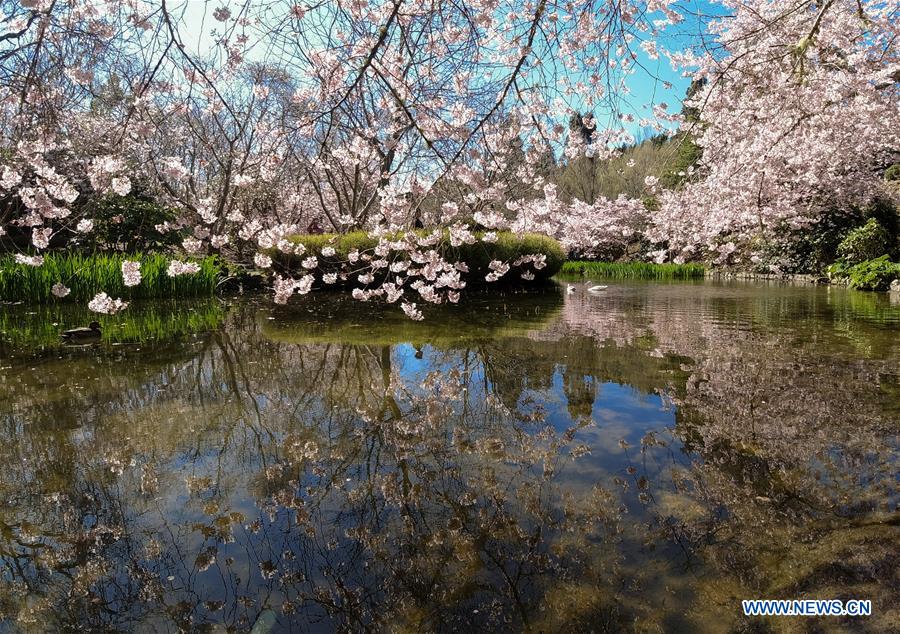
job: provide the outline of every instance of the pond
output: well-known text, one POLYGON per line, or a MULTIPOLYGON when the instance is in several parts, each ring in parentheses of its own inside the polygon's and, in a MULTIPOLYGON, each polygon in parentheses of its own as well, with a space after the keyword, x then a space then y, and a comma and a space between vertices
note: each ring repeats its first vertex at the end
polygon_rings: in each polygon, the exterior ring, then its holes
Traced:
POLYGON ((84 630, 197 631, 614 631, 667 632, 825 630, 887 631, 900 619, 898 455, 900 420, 900 306, 888 296, 832 288, 713 283, 610 283, 606 292, 588 293, 584 284, 467 295, 460 306, 427 308, 425 322, 410 322, 399 310, 325 295, 308 296, 285 308, 261 299, 138 305, 102 321, 103 339, 90 345, 61 346, 56 333, 91 320, 81 308, 0 306, 0 590, 0 617, 3 631, 84 630), (741 598, 871 598, 874 615, 862 621, 830 619, 751 620, 741 616, 741 598))

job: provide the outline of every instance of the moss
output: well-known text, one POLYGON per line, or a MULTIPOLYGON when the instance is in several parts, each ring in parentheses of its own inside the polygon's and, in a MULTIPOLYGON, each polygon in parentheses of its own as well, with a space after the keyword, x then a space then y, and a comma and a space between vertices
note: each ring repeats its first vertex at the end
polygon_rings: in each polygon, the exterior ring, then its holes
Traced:
MULTIPOLYGON (((491 261, 497 260, 509 263, 523 256, 537 254, 546 256, 546 267, 537 270, 527 264, 523 269, 534 273, 536 281, 548 280, 559 271, 565 260, 565 253, 558 241, 545 235, 529 233, 519 235, 511 232, 497 232, 497 242, 482 242, 483 232, 474 232, 479 241, 454 247, 450 242, 449 234, 446 230, 434 248, 449 262, 465 262, 470 270, 463 278, 470 284, 485 284, 485 276, 489 271, 488 266, 491 261)), ((302 260, 314 254, 320 262, 315 275, 332 272, 351 272, 355 269, 348 263, 348 256, 354 250, 364 253, 372 253, 379 241, 362 231, 344 234, 305 234, 290 236, 289 241, 295 244, 302 244, 306 250, 303 254, 286 254, 273 248, 267 251, 278 267, 287 270, 300 269, 302 260), (333 256, 322 256, 322 249, 329 246, 336 251, 333 256)), ((523 281, 517 272, 512 270, 500 279, 510 283, 523 281)), ((386 257, 390 260, 407 258, 405 254, 395 252, 386 257)), ((427 235, 426 231, 418 231, 418 235, 427 235)), ((392 239, 401 239, 399 234, 392 239)))

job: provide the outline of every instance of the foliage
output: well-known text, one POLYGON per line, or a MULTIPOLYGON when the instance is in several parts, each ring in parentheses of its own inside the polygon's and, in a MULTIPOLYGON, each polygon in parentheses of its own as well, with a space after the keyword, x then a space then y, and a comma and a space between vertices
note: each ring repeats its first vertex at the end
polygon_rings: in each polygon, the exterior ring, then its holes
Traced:
POLYGON ((748 246, 756 255, 756 269, 763 272, 777 271, 783 273, 819 273, 838 258, 838 247, 849 231, 859 226, 864 220, 863 215, 855 209, 837 211, 828 214, 810 226, 801 228, 792 228, 789 223, 783 223, 774 229, 771 236, 761 236, 748 246))
POLYGON ((889 182, 895 182, 900 181, 900 162, 892 165, 886 169, 884 175, 884 179, 889 182))
POLYGON ((132 299, 207 296, 213 294, 221 274, 221 267, 217 258, 212 256, 196 260, 200 267, 199 273, 169 277, 166 272, 172 258, 159 254, 89 254, 55 252, 45 255, 43 265, 38 267, 18 263, 9 255, 0 258, 0 300, 5 301, 25 301, 38 303, 57 300, 52 293, 53 286, 59 282, 71 290, 64 300, 86 302, 102 291, 116 297, 132 299), (139 261, 142 280, 138 286, 125 286, 121 267, 125 260, 139 261))
POLYGON ((623 148, 613 157, 577 157, 559 166, 550 178, 557 185, 561 199, 568 202, 575 198, 591 205, 600 198, 614 199, 623 194, 631 198, 638 198, 647 190, 646 177, 662 178, 676 170, 676 166, 689 159, 681 157, 684 145, 680 136, 670 138, 662 134, 623 148))
POLYGON ((851 288, 860 290, 883 291, 887 290, 893 280, 900 279, 900 264, 891 262, 887 254, 883 256, 855 264, 839 261, 829 267, 828 272, 830 278, 836 281, 843 281, 851 288))
POLYGON ((860 208, 884 192, 885 184, 878 169, 872 169, 894 155, 900 144, 900 128, 897 124, 900 51, 896 45, 896 4, 839 0, 818 5, 815 10, 794 10, 791 3, 752 0, 742 3, 717 30, 720 46, 704 58, 700 74, 709 80, 689 104, 699 108, 702 131, 696 142, 704 149, 697 180, 662 197, 661 211, 654 215, 650 238, 666 247, 667 256, 696 259, 701 253, 718 263, 745 262, 757 255, 748 245, 766 244, 789 227, 798 237, 836 209, 860 208), (869 55, 875 42, 884 55, 869 55))
POLYGON ((93 222, 93 229, 83 242, 88 244, 127 253, 146 252, 169 249, 178 246, 184 237, 179 231, 173 230, 160 231, 158 227, 175 224, 176 218, 175 210, 144 196, 130 194, 126 196, 107 196, 89 205, 86 214, 93 222))
POLYGON ((702 279, 705 275, 705 267, 700 264, 678 264, 668 263, 662 264, 643 262, 618 263, 590 261, 568 261, 563 264, 561 271, 561 275, 575 275, 617 279, 702 279))
POLYGON ((870 218, 863 226, 850 231, 837 248, 837 253, 840 259, 852 265, 876 258, 885 253, 889 248, 890 237, 888 233, 875 218, 870 218))
POLYGON ((676 188, 688 180, 702 156, 702 148, 696 143, 693 134, 686 133, 672 138, 672 143, 676 145, 676 152, 668 167, 661 177, 661 184, 668 188, 676 188))

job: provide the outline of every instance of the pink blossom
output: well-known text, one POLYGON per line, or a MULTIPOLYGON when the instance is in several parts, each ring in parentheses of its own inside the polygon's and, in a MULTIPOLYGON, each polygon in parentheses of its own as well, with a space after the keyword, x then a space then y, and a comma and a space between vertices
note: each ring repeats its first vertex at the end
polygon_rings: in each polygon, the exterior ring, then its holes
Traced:
POLYGON ((176 260, 172 260, 167 269, 167 275, 170 277, 176 277, 182 275, 194 274, 200 271, 200 267, 197 263, 191 262, 187 262, 176 260))
POLYGON ((113 299, 103 292, 99 292, 88 304, 89 310, 104 314, 115 314, 127 308, 128 303, 120 299, 113 299))
POLYGON ((118 196, 126 196, 131 190, 132 185, 131 180, 127 177, 114 177, 111 181, 111 188, 118 196))
POLYGON ((32 232, 32 242, 34 246, 40 249, 44 249, 48 247, 50 238, 52 234, 52 229, 48 227, 46 228, 34 228, 32 232))
POLYGON ((141 262, 126 260, 122 262, 121 267, 123 278, 124 286, 132 287, 140 284, 142 277, 140 270, 141 266, 141 262))
POLYGON ((36 267, 42 266, 44 262, 43 256, 38 255, 32 256, 28 256, 21 254, 15 254, 14 258, 17 263, 26 265, 36 267))
POLYGON ((424 317, 420 310, 417 309, 416 303, 412 303, 402 302, 401 307, 404 312, 410 319, 419 321, 424 319, 424 317))

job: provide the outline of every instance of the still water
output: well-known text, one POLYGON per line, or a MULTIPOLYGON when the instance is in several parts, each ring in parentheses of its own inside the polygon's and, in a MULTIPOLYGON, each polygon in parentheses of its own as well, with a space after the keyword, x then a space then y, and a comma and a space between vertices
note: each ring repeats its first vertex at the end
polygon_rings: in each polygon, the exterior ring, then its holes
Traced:
POLYGON ((156 632, 189 631, 631 631, 642 632, 891 631, 900 621, 900 512, 898 508, 898 430, 900 426, 900 305, 886 294, 864 294, 841 289, 705 283, 683 284, 612 283, 601 295, 556 286, 540 291, 467 295, 463 306, 426 309, 426 322, 411 322, 397 310, 316 294, 283 308, 252 299, 135 306, 103 321, 103 341, 73 348, 58 344, 59 331, 91 320, 79 307, 0 307, 0 631, 119 630, 156 632), (740 598, 871 598, 874 616, 864 619, 745 619, 740 613, 740 598))

